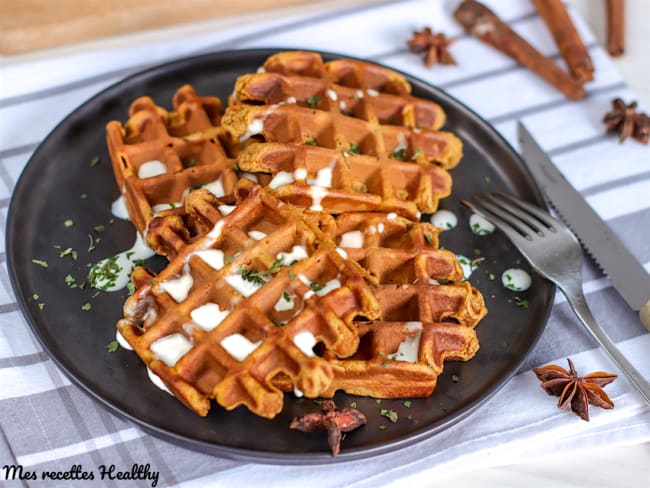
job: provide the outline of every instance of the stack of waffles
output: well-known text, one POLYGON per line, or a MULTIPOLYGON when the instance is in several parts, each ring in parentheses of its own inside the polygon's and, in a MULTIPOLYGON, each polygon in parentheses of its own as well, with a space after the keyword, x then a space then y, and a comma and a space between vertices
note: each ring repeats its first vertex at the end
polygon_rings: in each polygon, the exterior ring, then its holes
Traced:
POLYGON ((180 401, 200 415, 207 415, 212 399, 227 410, 242 405, 261 417, 274 418, 283 408, 284 391, 309 397, 331 397, 337 391, 380 398, 417 397, 431 395, 446 360, 468 360, 476 354, 479 345, 474 328, 487 312, 482 295, 466 281, 455 255, 438 247, 438 229, 420 220, 420 213, 432 213, 451 190, 449 171, 462 157, 462 143, 453 133, 441 131, 446 116, 438 104, 411 96, 409 83, 398 73, 366 62, 342 59, 325 63, 315 52, 283 52, 270 57, 256 73, 243 75, 237 81, 224 114, 219 99, 199 95, 186 85, 175 94, 171 113, 144 96, 133 103, 127 123, 109 122, 106 136, 115 174, 134 225, 154 250, 171 261, 158 276, 140 267, 131 276, 137 290, 127 301, 117 328, 146 365, 180 401))

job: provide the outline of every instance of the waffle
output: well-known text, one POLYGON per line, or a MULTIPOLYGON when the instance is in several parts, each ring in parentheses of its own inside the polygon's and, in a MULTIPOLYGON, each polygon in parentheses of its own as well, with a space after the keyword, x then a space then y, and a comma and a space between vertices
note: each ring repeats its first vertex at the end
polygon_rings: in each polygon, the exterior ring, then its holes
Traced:
POLYGON ((272 105, 290 101, 298 105, 342 114, 386 125, 397 125, 437 130, 445 124, 445 114, 442 108, 436 103, 411 96, 411 86, 403 76, 393 71, 374 64, 358 60, 342 59, 324 63, 319 54, 304 51, 278 53, 268 58, 258 73, 244 75, 238 78, 230 101, 231 105, 235 103, 272 105))
MULTIPOLYGON (((469 360, 477 353, 479 346, 474 328, 487 313, 481 293, 463 279, 463 272, 454 255, 448 251, 438 249, 438 229, 427 223, 415 223, 399 217, 376 213, 349 213, 322 223, 323 229, 349 257, 357 261, 371 276, 373 293, 381 305, 380 317, 375 321, 355 321, 360 340, 359 348, 351 357, 340 358, 325 349, 321 355, 333 365, 334 378, 328 390, 322 393, 322 397, 332 397, 338 389, 350 394, 384 398, 421 397, 430 395, 436 386, 446 360, 469 360)), ((282 376, 275 381, 287 391, 288 381, 282 376)))
POLYGON ((140 97, 131 104, 128 121, 123 126, 117 121, 110 121, 106 127, 106 137, 115 177, 121 193, 125 198, 129 216, 139 232, 144 235, 151 219, 157 215, 173 214, 182 215, 183 200, 189 189, 203 185, 213 191, 217 196, 232 198, 237 175, 232 168, 234 162, 229 159, 219 139, 222 132, 220 121, 223 110, 219 98, 199 96, 190 85, 184 85, 173 96, 173 112, 156 105, 150 97, 140 97))
POLYGON ((116 327, 145 363, 183 403, 200 415, 207 415, 212 397, 228 411, 242 404, 259 416, 273 418, 283 407, 283 394, 272 381, 279 373, 290 379, 292 387, 309 397, 317 397, 328 387, 334 375, 330 363, 314 354, 313 347, 319 343, 333 354, 343 357, 353 354, 358 345, 358 336, 352 321, 355 317, 377 318, 378 305, 364 277, 364 272, 351 260, 342 258, 333 243, 293 207, 282 203, 257 186, 246 184, 240 190, 246 195, 234 211, 221 218, 207 234, 184 247, 158 276, 150 278, 141 270, 134 274, 136 284, 141 285, 124 305, 124 317, 116 327))
POLYGON ((389 158, 405 161, 413 161, 421 164, 434 163, 445 169, 450 169, 456 166, 462 157, 462 142, 453 133, 390 125, 383 125, 376 121, 368 121, 329 111, 314 109, 290 103, 271 105, 234 105, 227 108, 221 123, 228 135, 226 139, 230 151, 235 154, 252 142, 275 142, 311 145, 382 158, 389 158))
POLYGON ((449 173, 436 165, 421 165, 385 158, 363 155, 308 145, 269 142, 251 144, 238 155, 237 163, 240 169, 248 172, 264 174, 270 188, 278 198, 295 205, 329 213, 376 211, 389 213, 393 212, 417 221, 421 212, 432 213, 437 209, 439 200, 450 194, 452 182, 449 173))

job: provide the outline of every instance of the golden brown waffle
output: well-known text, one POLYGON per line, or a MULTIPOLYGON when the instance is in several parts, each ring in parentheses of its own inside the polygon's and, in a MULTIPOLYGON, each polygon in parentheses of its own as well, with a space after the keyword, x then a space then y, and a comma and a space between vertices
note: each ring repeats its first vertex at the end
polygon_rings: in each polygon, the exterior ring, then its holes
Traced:
POLYGON ((399 161, 393 159, 362 155, 314 146, 283 143, 254 143, 245 148, 238 156, 237 164, 241 170, 268 175, 272 178, 267 184, 277 197, 295 205, 329 213, 376 211, 397 213, 413 220, 418 220, 421 212, 432 213, 437 209, 439 200, 451 194, 451 178, 448 172, 433 164, 422 165, 399 161))
POLYGON ((332 397, 336 391, 341 390, 349 394, 368 396, 379 398, 412 398, 429 396, 434 391, 446 360, 459 360, 466 361, 472 358, 478 350, 479 346, 475 330, 464 325, 451 323, 430 323, 418 321, 398 322, 373 321, 368 323, 357 323, 357 330, 360 337, 360 343, 357 352, 349 358, 342 359, 326 354, 334 371, 334 378, 328 391, 323 393, 323 397, 332 397))
POLYGON ((163 271, 149 282, 138 272, 134 276, 140 287, 124 306, 124 319, 118 322, 118 329, 144 362, 183 403, 200 415, 207 415, 212 397, 227 410, 242 404, 261 417, 273 418, 283 407, 283 394, 272 382, 279 373, 290 379, 291 385, 309 397, 319 396, 329 385, 333 377, 332 365, 312 352, 315 345, 320 344, 334 355, 349 356, 358 348, 358 336, 352 320, 359 317, 378 318, 378 305, 357 264, 341 256, 333 243, 293 207, 282 203, 260 188, 247 183, 238 190, 247 195, 233 212, 221 218, 205 236, 184 247, 163 271))
POLYGON ((356 322, 361 344, 352 357, 338 358, 326 351, 324 355, 334 367, 334 378, 329 391, 322 396, 332 396, 338 389, 352 394, 383 398, 420 397, 430 395, 435 388, 445 360, 469 360, 477 353, 479 346, 474 327, 487 313, 481 293, 464 280, 461 267, 453 253, 438 248, 438 229, 427 223, 413 223, 399 217, 382 214, 348 213, 338 217, 334 226, 329 226, 325 229, 338 245, 367 270, 376 282, 373 292, 381 306, 380 319, 368 322, 356 322))
POLYGON ((222 125, 228 134, 227 142, 230 150, 235 154, 251 142, 275 142, 311 145, 382 158, 389 158, 405 161, 413 161, 421 164, 434 163, 446 169, 455 168, 462 156, 462 142, 453 133, 390 125, 383 125, 376 121, 367 121, 328 111, 318 110, 289 103, 272 105, 236 105, 228 107, 222 120, 222 125))
POLYGON ((199 96, 190 85, 184 85, 173 96, 173 112, 157 106, 150 97, 140 97, 132 103, 129 112, 129 119, 123 126, 117 121, 110 121, 106 127, 107 142, 115 177, 121 193, 125 198, 129 216, 139 232, 144 236, 149 222, 156 214, 181 214, 183 200, 189 189, 204 185, 219 196, 232 198, 237 176, 232 168, 233 162, 226 155, 219 138, 222 131, 220 124, 222 106, 218 98, 199 96))
POLYGON ((411 96, 411 86, 403 76, 393 71, 374 64, 358 60, 342 59, 324 63, 320 55, 312 52, 295 51, 278 53, 268 58, 258 73, 245 75, 238 78, 230 103, 259 104, 269 105, 283 103, 295 103, 300 106, 338 113, 385 125, 396 125, 437 130, 445 124, 445 113, 439 105, 430 101, 411 96))

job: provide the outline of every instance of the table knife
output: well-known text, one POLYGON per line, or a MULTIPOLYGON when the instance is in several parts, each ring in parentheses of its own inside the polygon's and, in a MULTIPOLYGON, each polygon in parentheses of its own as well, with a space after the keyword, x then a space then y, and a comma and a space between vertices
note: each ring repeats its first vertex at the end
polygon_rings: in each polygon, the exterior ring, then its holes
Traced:
POLYGON ((614 287, 632 309, 638 311, 642 323, 650 330, 650 276, 640 263, 557 168, 549 157, 542 149, 523 124, 518 122, 518 133, 523 159, 537 183, 553 207, 576 235, 583 246, 609 277, 614 287))

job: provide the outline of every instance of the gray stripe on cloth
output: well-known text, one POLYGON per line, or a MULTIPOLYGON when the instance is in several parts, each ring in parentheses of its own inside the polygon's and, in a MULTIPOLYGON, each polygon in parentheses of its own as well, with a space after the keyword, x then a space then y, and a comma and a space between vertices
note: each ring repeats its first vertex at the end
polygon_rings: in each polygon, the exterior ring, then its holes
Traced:
POLYGON ((649 192, 650 192, 650 167, 649 169, 641 173, 612 180, 596 185, 581 190, 581 194, 586 197, 605 191, 645 180, 647 180, 649 192))
POLYGON ((24 145, 12 147, 6 149, 0 150, 0 159, 11 157, 33 151, 37 148, 41 141, 24 145))
MULTIPOLYGON (((526 108, 502 114, 488 119, 488 121, 493 125, 513 119, 520 118, 548 110, 560 107, 567 104, 574 103, 576 102, 564 98, 537 105, 530 106, 526 108)), ((587 91, 586 97, 589 97, 606 92, 618 90, 627 86, 626 82, 618 82, 613 84, 593 89, 587 91)))
POLYGON ((48 355, 44 352, 39 352, 37 353, 29 354, 17 356, 8 357, 4 358, 0 358, 0 369, 12 367, 21 367, 28 366, 40 363, 45 361, 48 359, 48 355))
MULTIPOLYGON (((5 313, 14 312, 18 310, 18 306, 17 303, 13 302, 12 303, 2 304, 0 304, 0 314, 5 313)), ((3 276, 3 274, 0 274, 1 275, 3 276)))
POLYGON ((550 156, 554 156, 572 152, 581 149, 591 146, 604 141, 612 137, 610 134, 603 133, 598 135, 581 140, 576 141, 560 146, 553 148, 545 152, 550 156))
MULTIPOLYGON (((72 422, 74 429, 77 433, 80 441, 90 440, 94 437, 91 433, 87 421, 90 420, 82 415, 79 407, 81 398, 89 399, 85 394, 80 392, 76 387, 71 385, 70 387, 58 388, 55 390, 64 406, 67 416, 72 422), (74 401, 71 392, 74 388, 75 394, 74 401)), ((55 366, 50 360, 45 363, 48 374, 54 383, 60 383, 58 377, 59 373, 55 366)), ((96 464, 100 464, 102 460, 98 452, 94 449, 89 452, 90 457, 96 464)), ((113 485, 117 486, 117 482, 112 482, 107 484, 108 486, 113 485)))

